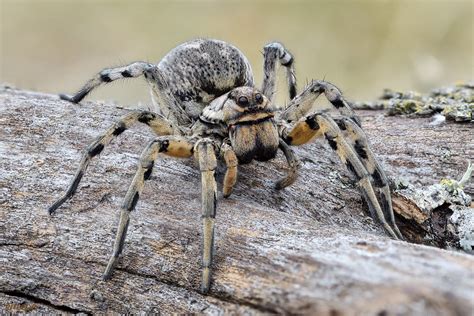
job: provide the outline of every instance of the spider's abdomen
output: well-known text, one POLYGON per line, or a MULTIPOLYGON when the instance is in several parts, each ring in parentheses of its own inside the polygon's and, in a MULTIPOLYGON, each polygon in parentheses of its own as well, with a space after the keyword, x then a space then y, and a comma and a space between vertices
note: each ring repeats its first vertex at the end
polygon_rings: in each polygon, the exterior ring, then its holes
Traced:
POLYGON ((260 161, 266 161, 275 157, 278 149, 279 141, 279 137, 277 129, 274 122, 270 117, 260 122, 248 122, 232 125, 229 128, 229 134, 232 145, 240 164, 250 163, 254 159, 260 161))
MULTIPOLYGON (((251 67, 247 59, 239 49, 223 41, 204 39, 197 39, 181 44, 165 56, 158 66, 166 79, 166 89, 180 108, 193 120, 197 119, 203 108, 217 97, 239 86, 254 86, 253 76, 251 67)), ((169 109, 174 112, 174 108, 169 109)))

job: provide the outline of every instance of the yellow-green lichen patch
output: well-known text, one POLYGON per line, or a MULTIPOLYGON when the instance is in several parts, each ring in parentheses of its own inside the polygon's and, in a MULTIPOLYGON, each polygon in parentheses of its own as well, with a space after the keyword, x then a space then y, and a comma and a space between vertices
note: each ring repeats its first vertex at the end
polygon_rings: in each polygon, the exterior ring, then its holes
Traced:
POLYGON ((473 114, 474 110, 474 83, 457 83, 457 84, 445 87, 435 89, 426 94, 421 94, 413 91, 403 92, 385 89, 380 99, 372 102, 357 102, 353 103, 353 107, 357 109, 386 109, 389 116, 395 115, 418 116, 431 116, 437 114, 444 116, 447 120, 457 122, 474 122, 474 118, 473 114))

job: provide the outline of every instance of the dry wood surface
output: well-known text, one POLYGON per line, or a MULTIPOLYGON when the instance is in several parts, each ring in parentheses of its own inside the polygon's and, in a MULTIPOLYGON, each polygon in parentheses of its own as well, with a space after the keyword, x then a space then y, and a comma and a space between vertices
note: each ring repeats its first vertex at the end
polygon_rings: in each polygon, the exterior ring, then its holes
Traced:
MULTIPOLYGON (((219 192, 216 225, 216 255, 214 265, 214 279, 209 296, 199 294, 201 225, 200 212, 200 175, 193 161, 160 158, 134 212, 122 257, 111 281, 100 281, 113 244, 120 203, 134 174, 139 154, 153 134, 141 125, 126 131, 92 162, 81 184, 77 195, 50 217, 45 210, 62 192, 73 176, 83 149, 101 132, 127 111, 110 104, 88 101, 75 105, 59 100, 57 96, 2 87, 0 91, 0 313, 151 313, 258 314, 381 315, 403 314, 432 315, 470 315, 474 307, 474 257, 465 253, 389 239, 381 227, 369 218, 366 207, 349 174, 323 139, 296 150, 302 162, 301 175, 294 185, 281 191, 273 190, 273 183, 285 173, 286 164, 281 154, 273 161, 239 167, 239 179, 232 197, 224 200, 219 192)), ((429 119, 384 116, 381 111, 359 111, 374 151, 392 179, 402 176, 419 185, 434 184, 444 177, 459 179, 466 167, 466 159, 472 156, 472 125, 447 123, 439 126, 430 125, 429 119)), ((471 195, 474 189, 470 183, 464 190, 471 195)), ((217 179, 222 182, 222 171, 217 179)))

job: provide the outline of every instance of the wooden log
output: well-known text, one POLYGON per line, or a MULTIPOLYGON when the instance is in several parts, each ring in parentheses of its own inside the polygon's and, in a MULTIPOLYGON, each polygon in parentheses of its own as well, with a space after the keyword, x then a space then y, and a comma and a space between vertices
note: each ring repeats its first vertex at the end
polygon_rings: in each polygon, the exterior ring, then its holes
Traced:
MULTIPOLYGON (((281 155, 271 162, 240 166, 238 183, 232 196, 225 200, 219 192, 216 225, 216 256, 214 266, 214 279, 209 296, 199 294, 200 274, 199 266, 201 235, 199 171, 193 161, 160 158, 133 214, 123 254, 111 280, 105 282, 100 280, 111 252, 120 204, 134 173, 140 152, 153 134, 141 126, 125 132, 92 162, 75 197, 50 217, 45 210, 62 192, 71 179, 83 149, 101 132, 127 111, 105 103, 88 101, 75 105, 59 100, 56 96, 2 87, 0 94, 0 313, 148 313, 261 314, 380 315, 399 314, 470 315, 474 306, 474 258, 467 254, 390 239, 379 225, 368 217, 366 208, 348 173, 328 145, 321 140, 296 150, 302 162, 301 177, 290 187, 281 191, 274 190, 273 183, 285 173, 286 163, 281 155)), ((382 112, 362 111, 360 115, 375 152, 393 179, 402 174, 412 182, 424 185, 435 183, 442 177, 459 178, 471 149, 458 140, 472 138, 472 129, 465 125, 430 126, 427 119, 409 119, 383 116, 382 112)), ((464 189, 472 194, 472 184, 464 189)))

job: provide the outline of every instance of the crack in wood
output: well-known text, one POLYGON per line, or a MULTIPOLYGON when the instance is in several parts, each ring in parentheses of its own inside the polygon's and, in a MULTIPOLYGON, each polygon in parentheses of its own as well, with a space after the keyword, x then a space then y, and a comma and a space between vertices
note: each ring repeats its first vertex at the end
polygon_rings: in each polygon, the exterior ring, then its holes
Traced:
POLYGON ((184 286, 165 280, 160 279, 155 276, 142 273, 124 268, 117 267, 115 270, 120 271, 140 277, 152 279, 166 285, 180 288, 184 289, 188 291, 194 292, 202 296, 206 296, 214 298, 224 302, 248 307, 257 310, 262 313, 283 314, 289 314, 289 312, 277 307, 265 306, 254 303, 243 299, 239 299, 231 296, 224 292, 211 292, 206 295, 204 295, 197 290, 193 288, 184 286))
MULTIPOLYGON (((154 280, 162 284, 173 287, 179 288, 196 293, 201 296, 206 296, 214 298, 224 302, 248 307, 264 313, 283 313, 287 314, 288 312, 280 308, 260 305, 246 300, 235 298, 224 292, 209 293, 208 295, 204 295, 194 288, 181 285, 172 281, 160 279, 156 276, 142 273, 122 267, 116 267, 114 270, 119 271, 140 277, 154 280)), ((67 259, 80 261, 89 264, 95 264, 106 268, 106 264, 91 260, 84 260, 84 259, 72 256, 65 256, 64 253, 59 253, 48 251, 47 253, 67 259)), ((19 243, 9 244, 3 243, 5 244, 0 244, 0 246, 13 246, 34 249, 43 252, 40 248, 43 247, 36 247, 29 245, 19 243)), ((16 293, 19 295, 8 294, 10 295, 29 299, 27 296, 48 302, 47 300, 42 299, 17 291, 4 291, 5 294, 12 293, 16 293)), ((51 302, 50 305, 46 304, 44 305, 55 306, 51 302)), ((39 303, 41 302, 30 299, 32 301, 39 303)))
POLYGON ((21 292, 21 291, 14 290, 12 291, 2 291, 1 293, 5 294, 6 295, 24 299, 31 301, 31 302, 47 306, 62 312, 72 313, 73 314, 81 314, 92 315, 94 314, 90 311, 77 309, 65 305, 61 305, 55 304, 45 299, 34 296, 33 295, 21 292))

